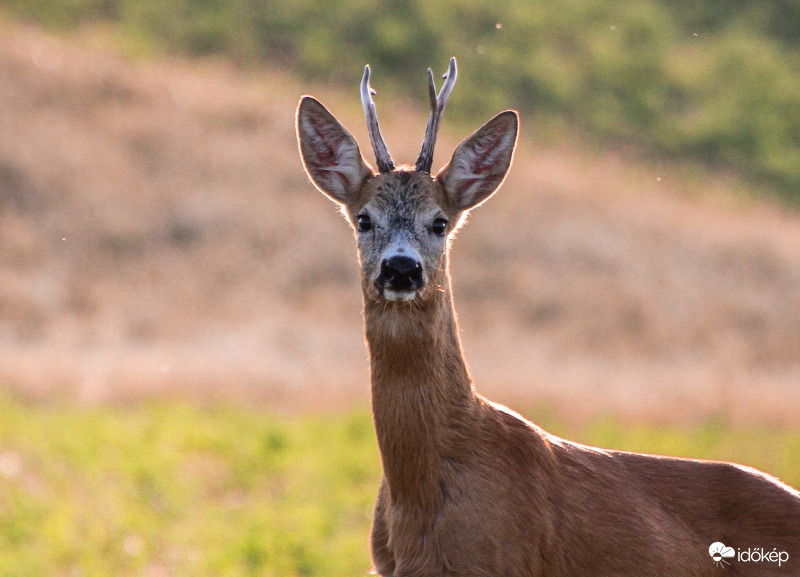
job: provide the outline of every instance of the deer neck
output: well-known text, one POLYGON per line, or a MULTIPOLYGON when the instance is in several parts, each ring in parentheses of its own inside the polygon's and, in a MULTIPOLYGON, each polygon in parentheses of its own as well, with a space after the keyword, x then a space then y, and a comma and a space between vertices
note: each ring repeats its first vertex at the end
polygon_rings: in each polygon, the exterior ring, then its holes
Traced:
POLYGON ((476 398, 462 353, 448 279, 431 301, 420 305, 403 303, 386 307, 383 303, 366 303, 365 308, 365 328, 371 363, 372 401, 375 426, 385 475, 393 501, 427 508, 436 506, 441 497, 440 476, 442 459, 460 452, 470 437, 466 427, 473 422, 471 414, 477 407, 476 398))

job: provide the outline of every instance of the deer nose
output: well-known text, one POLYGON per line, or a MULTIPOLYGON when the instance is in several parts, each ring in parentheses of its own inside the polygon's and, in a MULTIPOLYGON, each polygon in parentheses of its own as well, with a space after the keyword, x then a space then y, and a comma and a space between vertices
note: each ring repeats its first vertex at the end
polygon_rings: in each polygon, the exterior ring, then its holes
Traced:
POLYGON ((422 267, 420 262, 408 256, 393 256, 382 261, 380 273, 376 281, 376 285, 380 288, 387 288, 398 291, 407 291, 418 290, 423 287, 424 282, 422 274, 422 267))

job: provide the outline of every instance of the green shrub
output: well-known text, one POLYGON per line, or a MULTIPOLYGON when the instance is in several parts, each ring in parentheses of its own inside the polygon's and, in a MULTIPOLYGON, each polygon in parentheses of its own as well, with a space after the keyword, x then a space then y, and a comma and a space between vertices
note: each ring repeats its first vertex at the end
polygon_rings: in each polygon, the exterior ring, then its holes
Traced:
POLYGON ((468 0, 351 0, 333 3, 305 0, 0 0, 0 4, 25 18, 63 29, 99 21, 116 25, 121 32, 166 50, 188 55, 224 54, 243 64, 255 66, 265 61, 290 68, 305 77, 355 86, 366 62, 376 67, 376 82, 425 100, 424 68, 444 71, 448 56, 457 55, 463 68, 459 88, 454 94, 450 112, 455 120, 490 115, 500 108, 517 107, 535 120, 528 124, 541 136, 553 137, 556 130, 568 125, 599 145, 636 147, 643 155, 662 155, 731 169, 759 184, 766 184, 789 202, 800 203, 800 6, 790 0, 681 2, 665 0, 638 0, 620 3, 597 0, 561 0, 541 1, 503 0, 481 3, 468 0))

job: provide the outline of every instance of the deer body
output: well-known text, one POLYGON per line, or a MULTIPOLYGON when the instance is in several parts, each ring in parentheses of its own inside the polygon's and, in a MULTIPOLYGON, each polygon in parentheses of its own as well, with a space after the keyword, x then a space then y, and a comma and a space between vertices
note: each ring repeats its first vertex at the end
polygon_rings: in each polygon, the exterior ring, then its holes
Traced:
POLYGON ((475 392, 462 352, 451 294, 448 261, 449 240, 468 210, 486 200, 500 185, 510 165, 517 134, 517 114, 509 111, 499 114, 458 146, 449 164, 434 177, 428 174, 437 125, 456 74, 453 60, 438 101, 430 80, 432 112, 417 169, 395 168, 380 134, 368 84, 368 67, 362 85, 362 98, 381 173, 376 175, 365 162, 354 139, 321 104, 309 96, 301 99, 296 126, 305 167, 315 186, 339 204, 357 234, 361 267, 366 339, 370 357, 374 421, 384 473, 374 513, 370 544, 375 571, 382 576, 516 576, 539 577, 620 576, 708 577, 721 574, 708 551, 712 542, 788 553, 786 563, 729 563, 725 575, 800 575, 800 494, 759 471, 727 463, 689 460, 603 450, 572 443, 549 434, 504 407, 488 401, 475 392))

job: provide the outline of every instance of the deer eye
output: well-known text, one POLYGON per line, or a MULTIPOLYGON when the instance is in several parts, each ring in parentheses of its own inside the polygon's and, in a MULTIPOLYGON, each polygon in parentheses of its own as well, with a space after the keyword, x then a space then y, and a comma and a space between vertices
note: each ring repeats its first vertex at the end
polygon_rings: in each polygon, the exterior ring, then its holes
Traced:
POLYGON ((358 231, 364 233, 369 232, 372 228, 372 223, 370 217, 366 214, 360 214, 357 218, 357 227, 358 231))
POLYGON ((433 222, 431 231, 438 236, 444 236, 446 232, 448 221, 444 218, 436 218, 433 222))

